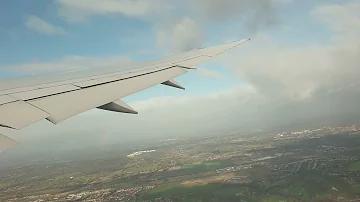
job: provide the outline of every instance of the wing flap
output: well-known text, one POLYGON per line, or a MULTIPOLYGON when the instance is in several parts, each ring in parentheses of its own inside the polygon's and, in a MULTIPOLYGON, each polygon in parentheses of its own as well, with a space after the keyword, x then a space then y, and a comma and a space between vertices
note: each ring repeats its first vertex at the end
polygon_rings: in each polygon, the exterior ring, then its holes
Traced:
POLYGON ((2 105, 0 105, 0 126, 8 127, 11 128, 16 129, 20 129, 25 127, 33 123, 41 120, 46 118, 50 115, 44 111, 41 110, 31 105, 24 101, 17 101, 9 103, 2 105))
POLYGON ((55 124, 59 123, 77 114, 96 108, 105 104, 110 103, 121 98, 163 82, 187 72, 183 69, 178 67, 173 67, 161 71, 141 76, 105 84, 82 89, 81 90, 73 91, 67 93, 55 95, 30 101, 28 102, 52 115, 46 119, 55 124))

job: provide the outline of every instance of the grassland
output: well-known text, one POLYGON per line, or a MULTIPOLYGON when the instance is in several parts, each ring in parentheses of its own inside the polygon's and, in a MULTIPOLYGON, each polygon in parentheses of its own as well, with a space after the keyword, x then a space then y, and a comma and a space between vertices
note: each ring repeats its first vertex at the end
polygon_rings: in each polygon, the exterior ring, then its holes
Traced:
POLYGON ((359 161, 357 162, 356 162, 352 164, 351 165, 349 169, 349 171, 356 172, 360 171, 360 161, 359 161))
POLYGON ((339 177, 335 176, 320 175, 319 173, 308 173, 305 174, 294 176, 288 178, 271 181, 259 182, 254 182, 246 184, 226 184, 222 183, 190 184, 167 184, 156 188, 142 194, 140 198, 146 200, 163 197, 170 197, 177 201, 237 201, 241 200, 248 201, 270 201, 268 202, 277 201, 310 201, 315 198, 324 199, 324 200, 332 197, 336 197, 342 194, 356 194, 360 189, 351 187, 343 180, 339 177))
POLYGON ((228 160, 215 160, 213 161, 206 161, 198 164, 194 164, 182 165, 181 168, 184 172, 191 173, 201 172, 214 171, 221 168, 228 167, 233 165, 232 161, 228 160))

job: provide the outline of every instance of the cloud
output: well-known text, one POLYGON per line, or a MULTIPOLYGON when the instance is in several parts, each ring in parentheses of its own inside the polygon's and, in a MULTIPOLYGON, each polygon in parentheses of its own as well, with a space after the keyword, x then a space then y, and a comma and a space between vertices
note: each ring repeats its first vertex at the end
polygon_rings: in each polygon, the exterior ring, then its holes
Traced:
POLYGON ((294 3, 294 0, 272 0, 272 3, 279 4, 285 4, 294 3))
POLYGON ((124 65, 131 63, 130 57, 123 55, 118 55, 98 57, 89 57, 73 55, 69 55, 62 58, 58 60, 52 61, 37 61, 29 63, 9 65, 1 65, 0 70, 7 71, 17 72, 22 73, 33 73, 52 72, 71 71, 92 68, 101 68, 105 67, 123 69, 128 67, 124 65))
POLYGON ((31 15, 29 16, 28 16, 25 22, 25 26, 30 29, 34 31, 38 32, 42 34, 51 35, 65 35, 66 33, 66 31, 61 27, 52 24, 37 16, 31 15))
POLYGON ((200 47, 202 42, 203 38, 202 30, 199 24, 194 20, 188 17, 185 17, 180 19, 161 24, 160 23, 155 26, 156 38, 156 45, 171 47, 174 52, 186 51, 191 49, 200 47))
POLYGON ((201 68, 198 69, 197 70, 196 68, 195 73, 198 75, 210 78, 220 78, 223 76, 218 72, 207 69, 201 68))
POLYGON ((360 32, 360 12, 359 14, 360 4, 356 1, 341 5, 337 4, 338 5, 327 5, 316 8, 312 13, 318 20, 328 25, 330 29, 331 29, 337 33, 335 37, 339 40, 345 39, 351 37, 355 38, 360 32))
POLYGON ((150 1, 146 0, 100 0, 102 1, 94 0, 57 0, 57 4, 60 6, 58 11, 60 16, 65 18, 68 22, 81 22, 86 20, 94 16, 106 15, 115 14, 119 14, 128 17, 142 18, 151 17, 151 15, 155 15, 162 12, 163 10, 167 10, 171 9, 165 0, 154 0, 150 1))
POLYGON ((235 21, 239 22, 239 20, 245 23, 245 27, 252 31, 257 31, 262 28, 272 26, 277 23, 276 5, 280 3, 279 1, 263 0, 229 0, 225 1, 211 0, 204 0, 192 1, 188 0, 189 8, 195 13, 200 16, 203 21, 213 21, 217 22, 226 21, 235 21))
MULTIPOLYGON (((227 24, 231 24, 232 30, 236 29, 245 24, 245 28, 253 32, 256 32, 265 28, 272 27, 278 23, 276 8, 279 4, 289 3, 292 1, 276 0, 229 0, 225 1, 211 0, 202 0, 192 1, 188 0, 180 3, 176 1, 170 1, 168 2, 174 10, 170 16, 167 12, 164 16, 158 16, 155 26, 156 40, 155 38, 156 44, 169 47, 175 52, 187 50, 192 48, 199 47, 204 41, 204 30, 209 24, 213 28, 227 24)), ((210 31, 219 31, 217 30, 211 29, 210 31)))
MULTIPOLYGON (((358 59, 360 55, 359 43, 357 37, 360 33, 359 15, 353 12, 354 7, 360 6, 360 4, 349 3, 341 5, 321 6, 316 8, 311 14, 334 31, 331 38, 340 39, 331 41, 327 44, 306 44, 290 46, 260 34, 253 38, 250 46, 245 46, 227 54, 223 61, 230 70, 242 80, 254 87, 264 102, 259 107, 263 111, 261 116, 257 117, 258 123, 280 125, 312 120, 318 123, 322 121, 326 123, 345 120, 356 122, 360 116, 360 109, 357 103, 360 101, 359 80, 360 73, 359 69, 360 63, 358 59)), ((254 106, 248 106, 247 109, 254 109, 254 106)), ((252 116, 257 114, 252 112, 252 116)))
POLYGON ((59 7, 58 12, 60 16, 70 22, 84 22, 92 17, 99 16, 119 15, 125 17, 149 22, 154 25, 155 41, 156 44, 170 49, 175 52, 187 50, 201 45, 203 41, 203 29, 208 23, 219 24, 230 22, 241 22, 246 24, 245 26, 248 30, 257 31, 272 26, 277 23, 276 7, 277 5, 291 2, 287 0, 234 0, 220 1, 216 0, 180 1, 171 0, 167 1, 163 0, 103 0, 100 2, 96 0, 56 0, 59 7))

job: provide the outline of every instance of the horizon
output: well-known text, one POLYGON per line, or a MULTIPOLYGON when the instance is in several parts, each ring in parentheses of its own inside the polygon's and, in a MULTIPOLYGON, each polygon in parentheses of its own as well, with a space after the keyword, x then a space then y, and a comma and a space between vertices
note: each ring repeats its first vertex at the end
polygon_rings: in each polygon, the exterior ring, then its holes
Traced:
POLYGON ((168 54, 250 37, 250 41, 223 55, 199 65, 199 70, 174 78, 187 89, 183 91, 159 85, 122 99, 139 112, 137 116, 92 110, 55 125, 42 121, 20 131, 0 128, 0 132, 31 148, 56 146, 60 148, 77 149, 76 141, 85 140, 90 144, 120 143, 132 139, 185 136, 198 136, 215 132, 221 134, 230 131, 242 131, 258 129, 273 129, 291 127, 309 127, 313 125, 340 124, 354 124, 360 119, 359 60, 360 11, 360 4, 357 0, 335 1, 306 1, 282 0, 245 1, 229 0, 225 2, 198 0, 181 2, 160 0, 146 1, 107 0, 100 4, 94 0, 61 0, 29 2, 22 0, 15 0, 1 3, 0 12, 1 21, 0 36, 0 79, 11 78, 27 75, 75 71, 88 68, 115 67, 121 69, 131 62, 160 57, 168 54))

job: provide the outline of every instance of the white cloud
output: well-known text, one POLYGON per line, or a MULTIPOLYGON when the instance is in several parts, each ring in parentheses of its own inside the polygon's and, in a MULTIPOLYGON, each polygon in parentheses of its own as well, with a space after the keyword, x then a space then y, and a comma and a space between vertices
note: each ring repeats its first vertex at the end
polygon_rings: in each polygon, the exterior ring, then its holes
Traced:
POLYGON ((151 1, 145 0, 88 0, 57 0, 58 5, 60 6, 59 11, 59 15, 63 17, 67 20, 71 22, 80 22, 88 19, 93 16, 105 15, 114 14, 120 14, 125 16, 130 17, 142 18, 151 17, 151 15, 156 15, 160 13, 164 10, 169 10, 170 7, 165 0, 153 0, 151 1))
POLYGON ((168 1, 169 5, 172 5, 174 11, 171 16, 166 11, 164 16, 159 16, 155 22, 156 44, 171 48, 175 52, 186 50, 200 46, 204 40, 204 36, 203 29, 209 25, 218 32, 216 29, 217 26, 221 27, 222 24, 231 23, 231 29, 222 31, 228 35, 227 31, 232 31, 244 29, 256 32, 263 29, 276 25, 278 21, 276 12, 276 8, 279 4, 290 3, 290 0, 233 0, 222 1, 214 0, 200 0, 194 1, 188 0, 186 1, 168 1))
POLYGON ((294 0, 272 0, 272 3, 279 4, 285 4, 294 3, 294 0))
POLYGON ((321 20, 330 26, 333 30, 343 32, 348 32, 354 30, 359 31, 360 25, 360 4, 358 3, 353 2, 343 5, 338 5, 340 4, 332 5, 327 5, 316 8, 312 13, 313 15, 321 20))
POLYGON ((198 23, 189 17, 185 17, 178 20, 176 20, 163 24, 158 24, 155 26, 156 34, 156 44, 159 45, 171 47, 173 51, 177 52, 189 50, 193 48, 197 48, 201 45, 203 37, 202 34, 202 30, 198 23))
POLYGON ((212 0, 182 1, 168 0, 102 0, 101 2, 97 0, 57 0, 59 7, 59 15, 68 21, 73 22, 83 22, 94 16, 108 16, 112 14, 122 15, 126 17, 144 20, 154 24, 155 40, 156 44, 170 48, 176 52, 199 46, 203 40, 203 26, 209 22, 222 23, 223 20, 233 19, 233 21, 241 22, 245 22, 247 28, 252 31, 256 31, 276 24, 277 18, 275 8, 278 4, 289 2, 289 0, 228 0, 224 1, 212 0))
POLYGON ((201 21, 207 21, 219 22, 226 21, 230 19, 235 22, 241 22, 242 25, 245 24, 245 27, 252 31, 257 31, 261 29, 267 27, 272 26, 277 23, 278 19, 277 18, 276 7, 279 2, 270 0, 229 0, 225 1, 213 0, 200 0, 194 1, 188 0, 189 8, 191 10, 203 20, 201 21))
POLYGON ((338 4, 322 6, 315 9, 312 13, 312 15, 329 26, 329 27, 338 34, 333 38, 339 41, 343 41, 343 39, 356 38, 360 32, 360 4, 356 1, 341 5, 338 4))
POLYGON ((43 19, 40 18, 40 17, 32 15, 28 16, 25 22, 25 26, 30 29, 37 32, 48 35, 62 35, 66 34, 66 32, 62 27, 51 24, 43 19))
MULTIPOLYGON (((328 110, 329 113, 343 109, 345 104, 348 107, 358 108, 356 106, 347 104, 357 98, 359 92, 355 89, 360 86, 360 72, 358 68, 360 65, 358 58, 360 54, 359 48, 360 44, 357 39, 360 32, 360 15, 354 13, 353 9, 360 6, 360 4, 349 3, 349 4, 330 6, 324 6, 316 8, 313 13, 316 18, 322 20, 326 19, 324 24, 335 30, 332 38, 341 39, 326 45, 318 44, 307 44, 290 47, 286 44, 272 40, 261 35, 254 37, 251 43, 251 49, 241 48, 227 55, 225 62, 230 69, 239 77, 255 87, 262 95, 266 96, 268 100, 277 100, 284 105, 296 102, 300 105, 307 102, 318 102, 329 103, 328 99, 336 94, 339 96, 342 94, 343 98, 336 98, 338 106, 332 105, 328 110), (345 38, 343 33, 347 33, 345 38), (350 91, 353 95, 349 96, 350 91)), ((314 106, 309 106, 308 110, 317 111, 314 106)))
POLYGON ((198 68, 200 69, 196 69, 195 72, 198 75, 210 78, 220 78, 223 76, 220 73, 215 71, 203 68, 198 68))

